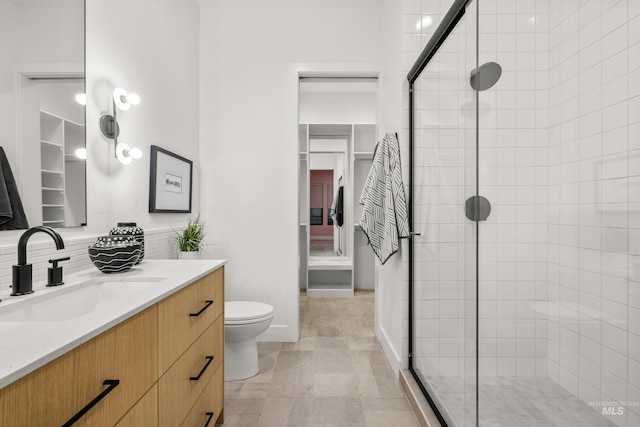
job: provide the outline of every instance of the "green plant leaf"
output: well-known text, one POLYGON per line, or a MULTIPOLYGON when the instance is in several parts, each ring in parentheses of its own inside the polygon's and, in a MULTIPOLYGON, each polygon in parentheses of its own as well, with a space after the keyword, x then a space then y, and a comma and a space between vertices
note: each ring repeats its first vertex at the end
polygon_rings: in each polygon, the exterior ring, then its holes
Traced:
POLYGON ((185 228, 181 230, 174 230, 175 234, 174 239, 180 251, 187 252, 194 252, 204 249, 204 223, 200 218, 200 214, 194 219, 190 218, 185 228))

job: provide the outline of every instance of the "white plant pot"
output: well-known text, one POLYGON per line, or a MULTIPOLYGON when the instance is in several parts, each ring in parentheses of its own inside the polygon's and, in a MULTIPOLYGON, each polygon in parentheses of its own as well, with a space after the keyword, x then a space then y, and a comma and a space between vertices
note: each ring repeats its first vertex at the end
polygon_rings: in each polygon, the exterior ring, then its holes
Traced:
POLYGON ((179 251, 178 254, 178 259, 200 259, 201 257, 201 252, 199 251, 190 251, 192 252, 179 251))

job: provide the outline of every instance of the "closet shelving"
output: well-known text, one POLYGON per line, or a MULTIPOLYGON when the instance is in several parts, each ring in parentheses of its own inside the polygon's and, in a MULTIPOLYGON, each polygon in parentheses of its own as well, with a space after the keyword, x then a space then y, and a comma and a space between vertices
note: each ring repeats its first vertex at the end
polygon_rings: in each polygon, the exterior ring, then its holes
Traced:
POLYGON ((371 248, 367 247, 368 241, 358 224, 362 211, 362 206, 358 203, 373 157, 376 139, 376 124, 300 124, 299 129, 299 177, 300 199, 300 278, 301 288, 306 288, 307 296, 353 296, 355 288, 373 288, 374 256, 371 248), (345 205, 347 209, 344 214, 343 232, 343 256, 310 256, 309 196, 311 140, 320 138, 344 138, 347 142, 343 179, 345 205))
POLYGON ((40 115, 40 153, 41 165, 40 174, 41 178, 42 224, 54 227, 63 227, 65 223, 65 164, 70 161, 80 161, 73 152, 77 146, 84 146, 84 125, 80 124, 41 110, 40 115))

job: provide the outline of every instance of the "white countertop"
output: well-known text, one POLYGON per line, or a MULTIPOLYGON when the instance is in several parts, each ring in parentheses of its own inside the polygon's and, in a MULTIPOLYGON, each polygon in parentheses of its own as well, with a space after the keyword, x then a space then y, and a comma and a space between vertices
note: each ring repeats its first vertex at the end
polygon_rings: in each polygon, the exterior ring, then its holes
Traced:
POLYGON ((6 386, 126 319, 140 312, 225 264, 227 260, 145 260, 127 272, 114 274, 105 274, 93 269, 64 276, 65 284, 61 286, 37 290, 33 294, 17 297, 1 295, 0 310, 0 389, 6 386), (25 316, 25 320, 15 321, 11 316, 25 316))

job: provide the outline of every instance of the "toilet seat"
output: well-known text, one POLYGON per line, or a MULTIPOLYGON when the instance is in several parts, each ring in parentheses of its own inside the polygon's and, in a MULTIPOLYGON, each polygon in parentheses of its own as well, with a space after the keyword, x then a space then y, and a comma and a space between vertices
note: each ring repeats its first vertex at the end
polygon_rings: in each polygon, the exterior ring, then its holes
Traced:
POLYGON ((261 322, 273 316, 274 309, 271 305, 259 302, 249 301, 231 301, 225 303, 224 319, 225 325, 240 325, 261 322))

